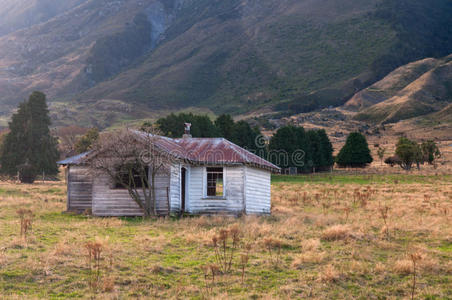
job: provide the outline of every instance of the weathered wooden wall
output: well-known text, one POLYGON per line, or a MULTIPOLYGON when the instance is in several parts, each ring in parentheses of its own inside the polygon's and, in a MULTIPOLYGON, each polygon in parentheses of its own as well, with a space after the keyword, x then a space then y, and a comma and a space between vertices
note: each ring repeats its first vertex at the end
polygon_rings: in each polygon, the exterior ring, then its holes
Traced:
POLYGON ((230 167, 224 167, 225 189, 225 199, 214 199, 205 197, 206 179, 205 167, 191 167, 190 169, 188 205, 187 209, 190 213, 199 214, 203 213, 207 214, 222 213, 230 213, 237 214, 243 211, 243 206, 244 192, 243 186, 244 182, 243 178, 244 166, 230 167))
POLYGON ((245 193, 246 202, 245 200, 246 212, 248 214, 270 214, 271 208, 271 173, 268 171, 260 169, 250 167, 246 167, 245 174, 245 193))
MULTIPOLYGON (((97 216, 142 216, 143 214, 137 203, 132 199, 126 189, 118 189, 112 188, 111 179, 106 175, 101 176, 96 176, 93 182, 93 214, 97 216)), ((167 214, 168 210, 168 202, 170 182, 170 176, 169 172, 163 172, 156 176, 156 191, 157 213, 160 214, 167 214)))
POLYGON ((68 211, 82 212, 86 210, 91 210, 92 206, 92 177, 90 173, 88 168, 83 166, 68 166, 67 183, 67 193, 68 197, 67 201, 67 207, 68 211))
POLYGON ((181 208, 181 166, 178 164, 171 166, 170 185, 170 200, 171 212, 177 213, 180 212, 181 208))

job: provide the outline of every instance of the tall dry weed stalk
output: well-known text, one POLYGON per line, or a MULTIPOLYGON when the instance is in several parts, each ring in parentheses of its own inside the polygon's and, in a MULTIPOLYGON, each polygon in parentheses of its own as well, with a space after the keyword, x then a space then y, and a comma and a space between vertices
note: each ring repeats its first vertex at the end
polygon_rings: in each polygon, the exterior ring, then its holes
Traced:
MULTIPOLYGON (((85 248, 87 251, 87 255, 89 266, 90 272, 91 272, 88 284, 93 292, 97 292, 102 282, 102 267, 101 262, 103 259, 104 252, 108 258, 108 266, 104 266, 105 273, 109 272, 111 276, 111 273, 113 268, 113 255, 110 251, 109 255, 105 244, 98 240, 95 241, 90 241, 85 243, 85 248)), ((114 281, 112 277, 107 275, 103 280, 103 291, 112 291, 114 286, 114 281)))
POLYGON ((343 208, 344 214, 344 221, 345 225, 347 223, 351 212, 351 207, 349 206, 347 206, 343 208))
POLYGON ((414 300, 415 291, 416 287, 417 267, 417 262, 421 260, 422 259, 422 255, 420 253, 416 252, 410 254, 410 258, 412 263, 413 268, 412 275, 412 284, 411 295, 411 299, 414 300))
POLYGON ((201 267, 204 273, 205 288, 207 295, 211 294, 215 285, 215 278, 218 273, 219 275, 220 270, 217 264, 209 264, 201 267))
POLYGON ((386 235, 387 240, 390 240, 389 220, 389 215, 390 207, 385 204, 383 207, 380 202, 378 208, 379 214, 383 221, 384 225, 384 226, 383 230, 386 235))
POLYGON ((280 261, 282 245, 282 243, 280 240, 272 238, 266 238, 263 243, 265 248, 266 248, 270 255, 270 258, 271 262, 274 266, 278 266, 280 261))
POLYGON ((229 273, 231 269, 235 253, 239 247, 240 237, 240 231, 238 226, 234 225, 227 229, 221 229, 218 235, 214 235, 212 238, 212 242, 214 249, 216 262, 220 269, 222 273, 229 273))
POLYGON ((365 191, 362 191, 358 188, 355 189, 353 195, 353 202, 354 204, 358 204, 362 207, 365 208, 370 200, 372 196, 375 192, 370 186, 368 186, 365 191))
POLYGON ((246 268, 248 264, 249 258, 249 254, 251 250, 251 244, 246 244, 244 248, 245 248, 245 252, 241 254, 240 265, 241 273, 241 277, 242 285, 244 284, 245 274, 246 268))
POLYGON ((21 227, 20 232, 20 236, 24 238, 24 240, 26 240, 28 232, 32 229, 32 224, 34 216, 33 212, 31 210, 27 209, 20 209, 16 211, 20 219, 20 225, 21 227))

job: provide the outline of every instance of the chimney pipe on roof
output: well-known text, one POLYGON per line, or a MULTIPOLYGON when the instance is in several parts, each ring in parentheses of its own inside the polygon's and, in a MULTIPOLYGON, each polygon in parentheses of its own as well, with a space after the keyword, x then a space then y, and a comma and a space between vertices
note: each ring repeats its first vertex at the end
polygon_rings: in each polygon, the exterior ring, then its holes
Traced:
POLYGON ((191 123, 185 123, 184 126, 185 130, 184 133, 183 138, 190 138, 193 136, 190 134, 190 130, 192 125, 191 123))

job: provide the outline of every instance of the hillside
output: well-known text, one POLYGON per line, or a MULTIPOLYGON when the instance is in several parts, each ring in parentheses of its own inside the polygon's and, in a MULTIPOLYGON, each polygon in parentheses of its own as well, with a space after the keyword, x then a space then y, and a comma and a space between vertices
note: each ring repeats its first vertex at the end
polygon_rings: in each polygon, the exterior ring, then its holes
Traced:
POLYGON ((44 0, 23 0, 19 1, 15 0, 0 0, 0 36, 25 28, 28 28, 32 26, 49 20, 54 17, 71 9, 87 1, 88 0, 66 0, 62 1, 44 0))
MULTIPOLYGON (((438 57, 451 53, 452 4, 447 0, 436 0, 429 3, 419 0, 410 1, 382 0, 363 1, 353 0, 297 0, 227 1, 191 0, 71 0, 56 4, 46 0, 2 0, 0 7, 0 108, 4 115, 0 117, 4 124, 14 107, 32 91, 38 89, 44 91, 52 101, 54 119, 60 124, 67 122, 63 116, 68 115, 76 121, 88 114, 98 114, 104 127, 119 120, 140 118, 150 113, 183 109, 190 107, 205 107, 217 113, 224 112, 239 114, 263 108, 291 113, 342 104, 359 90, 373 83, 400 65, 429 56, 438 57)), ((98 118, 91 117, 88 123, 98 118)))
POLYGON ((452 102, 452 55, 442 59, 426 59, 412 63, 402 67, 391 73, 382 80, 368 88, 358 93, 344 105, 347 108, 361 109, 355 118, 359 120, 381 123, 394 123, 398 121, 428 114, 434 112, 439 111, 452 102))

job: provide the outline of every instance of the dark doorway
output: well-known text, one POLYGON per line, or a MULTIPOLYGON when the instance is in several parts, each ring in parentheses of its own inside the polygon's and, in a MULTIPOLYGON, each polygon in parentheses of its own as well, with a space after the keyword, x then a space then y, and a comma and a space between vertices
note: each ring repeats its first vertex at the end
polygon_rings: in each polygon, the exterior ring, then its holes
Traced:
POLYGON ((185 212, 186 200, 186 176, 187 172, 186 168, 182 168, 181 171, 181 211, 182 213, 185 212))

